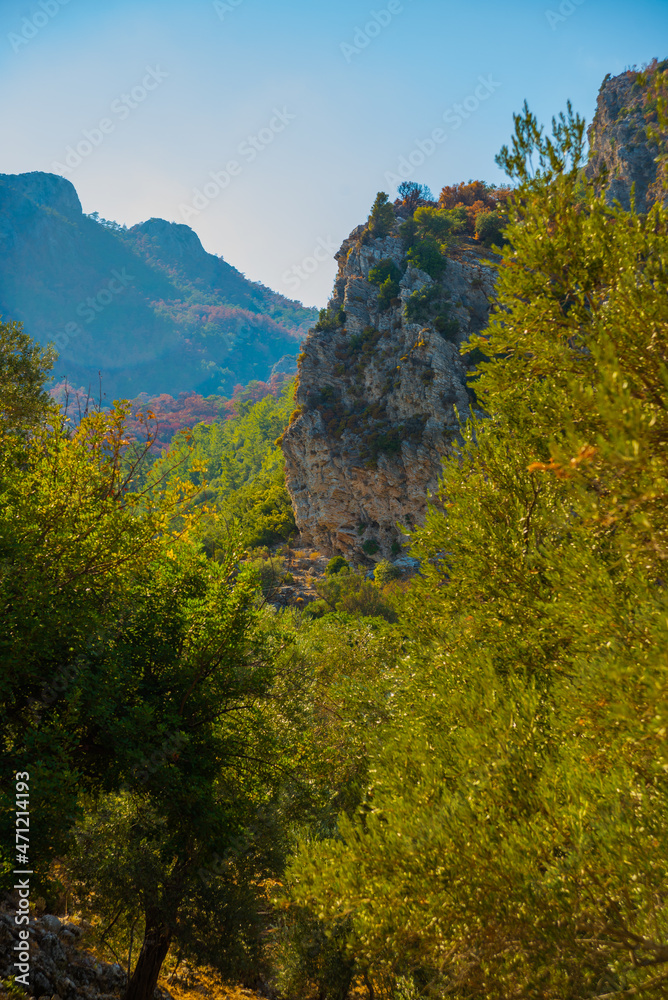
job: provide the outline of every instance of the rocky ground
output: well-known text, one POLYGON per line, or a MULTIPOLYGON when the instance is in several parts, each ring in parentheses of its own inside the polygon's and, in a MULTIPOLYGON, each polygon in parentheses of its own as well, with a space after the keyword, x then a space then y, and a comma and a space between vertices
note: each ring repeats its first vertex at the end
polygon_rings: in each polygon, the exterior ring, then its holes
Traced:
MULTIPOLYGON (((101 961, 96 953, 91 925, 79 917, 59 917, 49 914, 31 917, 28 925, 30 958, 30 986, 27 991, 12 981, 16 971, 13 964, 16 960, 15 947, 19 939, 14 909, 9 902, 0 905, 0 999, 15 1000, 28 995, 45 1000, 119 1000, 127 984, 127 974, 120 964, 101 961)), ((259 995, 245 988, 225 986, 216 974, 204 969, 194 969, 182 962, 168 978, 162 980, 154 994, 154 1000, 260 1000, 259 995)))
MULTIPOLYGON (((40 917, 31 917, 29 924, 30 978, 31 984, 29 991, 33 996, 58 1000, 116 1000, 126 982, 126 974, 120 965, 101 962, 90 952, 81 947, 88 928, 86 924, 48 914, 40 917)), ((15 912, 9 905, 0 908, 0 978, 3 982, 5 995, 9 993, 7 984, 17 971, 13 966, 16 959, 15 947, 19 939, 19 929, 15 922, 15 912)), ((157 990, 155 1000, 167 1000, 166 993, 157 990)))

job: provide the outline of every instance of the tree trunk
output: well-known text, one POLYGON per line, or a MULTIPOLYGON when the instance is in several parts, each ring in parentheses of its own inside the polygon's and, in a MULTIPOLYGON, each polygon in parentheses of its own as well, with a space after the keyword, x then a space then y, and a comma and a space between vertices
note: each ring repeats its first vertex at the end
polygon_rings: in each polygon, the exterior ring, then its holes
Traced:
POLYGON ((162 965, 168 951, 171 940, 171 929, 158 920, 147 919, 146 928, 142 946, 133 975, 128 984, 123 1000, 151 1000, 156 986, 162 965))

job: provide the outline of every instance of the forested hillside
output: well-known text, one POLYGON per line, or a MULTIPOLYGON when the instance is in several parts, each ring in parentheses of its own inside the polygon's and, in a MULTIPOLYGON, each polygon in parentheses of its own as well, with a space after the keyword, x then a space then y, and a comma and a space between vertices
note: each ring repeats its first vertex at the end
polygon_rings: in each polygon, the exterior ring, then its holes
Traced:
MULTIPOLYGON (((291 418, 294 388, 240 405, 237 416, 182 432, 158 461, 149 461, 150 414, 143 446, 126 435, 127 408, 87 414, 75 428, 60 417, 45 388, 54 359, 11 322, 2 325, 0 344, 0 697, 3 773, 22 777, 2 785, 2 874, 13 914, 15 812, 30 800, 30 884, 38 909, 69 914, 84 946, 118 962, 116 991, 127 1000, 151 1000, 157 983, 183 998, 231 983, 280 1000, 416 1000, 420 997, 466 1000, 602 1000, 620 996, 662 998, 668 990, 668 594, 668 216, 660 170, 656 200, 642 213, 608 201, 602 177, 585 174, 585 122, 569 107, 544 130, 526 105, 497 160, 512 184, 497 265, 496 301, 487 326, 457 346, 463 356, 478 352, 467 377, 477 403, 448 457, 423 525, 406 534, 420 571, 410 576, 385 559, 372 574, 335 556, 319 581, 320 605, 278 607, 266 599, 260 563, 266 553, 288 554, 293 528, 278 443, 291 418)), ((88 996, 83 964, 59 965, 42 939, 37 949, 42 988, 68 1000, 88 996)), ((653 94, 657 130, 668 128, 668 68, 656 63, 637 82, 653 94)), ((14 998, 23 987, 11 978, 15 935, 0 936, 0 976, 14 998)))
POLYGON ((196 234, 186 226, 154 218, 128 229, 94 215, 85 216, 72 183, 54 174, 34 173, 0 176, 0 315, 22 321, 29 335, 44 346, 53 341, 60 353, 54 371, 57 381, 66 378, 70 386, 98 391, 99 377, 107 402, 119 397, 187 391, 228 396, 236 383, 269 379, 276 363, 298 352, 299 342, 317 313, 250 280, 221 258, 205 252, 196 234))

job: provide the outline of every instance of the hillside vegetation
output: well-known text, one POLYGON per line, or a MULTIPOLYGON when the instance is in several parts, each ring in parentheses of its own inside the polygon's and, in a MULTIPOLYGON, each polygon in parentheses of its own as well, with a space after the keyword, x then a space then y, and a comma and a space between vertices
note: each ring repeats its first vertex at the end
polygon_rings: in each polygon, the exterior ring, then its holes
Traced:
POLYGON ((275 365, 286 356, 296 356, 299 342, 318 313, 249 280, 222 258, 205 252, 196 234, 187 226, 153 218, 130 229, 83 212, 72 183, 53 174, 33 173, 0 176, 0 314, 23 322, 26 332, 42 346, 52 341, 60 354, 53 375, 98 396, 99 376, 104 400, 150 394, 193 392, 230 396, 235 384, 257 379, 268 381, 275 365))
MULTIPOLYGON (((134 941, 125 1000, 150 1000, 159 974, 183 961, 216 970, 227 981, 294 1000, 457 998, 461 1000, 601 1000, 619 996, 664 997, 668 988, 668 598, 668 211, 659 200, 643 215, 611 204, 583 174, 584 122, 568 108, 545 133, 526 106, 498 159, 513 184, 497 281, 498 301, 487 329, 460 348, 488 358, 470 375, 484 416, 468 421, 459 450, 444 462, 440 489, 410 541, 421 570, 409 583, 379 572, 372 586, 383 601, 335 601, 315 615, 267 605, 248 549, 290 536, 276 439, 289 419, 290 392, 251 404, 233 420, 196 427, 143 475, 140 452, 124 438, 125 410, 89 414, 74 431, 59 421, 41 387, 52 362, 16 326, 2 326, 0 473, 0 617, 2 760, 4 773, 30 772, 32 889, 52 908, 64 894, 125 961, 134 941)), ((14 788, 6 784, 2 814, 5 888, 12 886, 14 788)), ((361 590, 353 571, 333 560, 330 591, 361 590)), ((652 79, 663 115, 668 76, 659 68, 652 79)))

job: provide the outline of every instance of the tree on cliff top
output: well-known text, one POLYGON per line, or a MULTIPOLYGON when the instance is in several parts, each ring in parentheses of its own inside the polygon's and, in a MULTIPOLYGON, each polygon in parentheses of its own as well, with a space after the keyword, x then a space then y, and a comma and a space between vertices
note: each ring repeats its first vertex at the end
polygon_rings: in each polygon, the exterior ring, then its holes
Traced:
POLYGON ((368 227, 370 232, 377 237, 383 237, 389 235, 393 227, 395 219, 394 209, 390 203, 388 195, 384 192, 378 192, 371 211, 368 221, 368 227))

